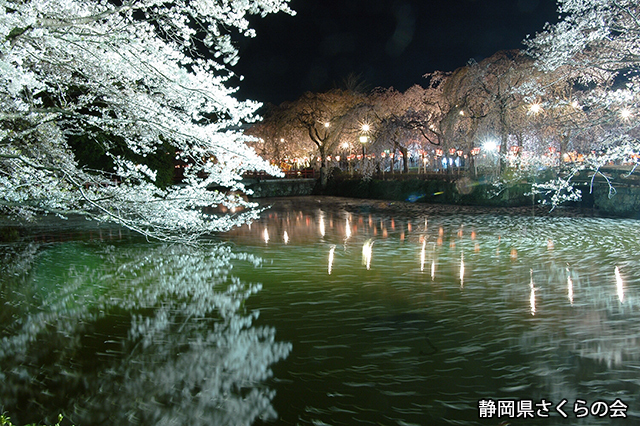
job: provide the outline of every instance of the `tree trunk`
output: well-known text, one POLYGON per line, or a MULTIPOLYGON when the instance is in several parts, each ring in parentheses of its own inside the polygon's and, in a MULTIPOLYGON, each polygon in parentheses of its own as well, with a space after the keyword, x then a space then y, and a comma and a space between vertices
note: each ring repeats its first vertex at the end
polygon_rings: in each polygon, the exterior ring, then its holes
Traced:
POLYGON ((501 101, 500 108, 500 121, 501 127, 500 132, 501 140, 500 142, 499 159, 498 176, 501 176, 506 170, 506 158, 508 147, 508 135, 509 137, 508 129, 506 113, 506 107, 501 101))
POLYGON ((409 170, 408 165, 408 155, 407 148, 400 146, 399 148, 403 156, 403 173, 407 174, 409 170))
POLYGON ((501 130, 501 137, 499 153, 498 172, 498 176, 501 176, 506 170, 506 157, 507 153, 508 135, 506 128, 503 127, 501 130))
POLYGON ((326 155, 326 150, 324 145, 318 145, 321 158, 320 177, 320 184, 322 189, 326 188, 328 180, 328 175, 326 155))

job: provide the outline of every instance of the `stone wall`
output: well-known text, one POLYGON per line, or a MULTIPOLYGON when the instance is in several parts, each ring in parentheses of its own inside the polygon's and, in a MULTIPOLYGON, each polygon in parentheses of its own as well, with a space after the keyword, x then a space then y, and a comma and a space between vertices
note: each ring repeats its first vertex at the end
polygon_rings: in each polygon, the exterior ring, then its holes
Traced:
MULTIPOLYGON (((620 217, 628 217, 640 219, 640 171, 634 169, 630 166, 607 166, 599 170, 607 177, 608 182, 600 175, 596 175, 593 186, 592 194, 594 207, 601 215, 620 217)), ((582 193, 589 192, 589 188, 585 188, 582 193)))
POLYGON ((330 180, 326 188, 320 192, 325 195, 400 201, 468 205, 503 206, 523 206, 530 205, 535 201, 531 196, 526 194, 530 192, 530 185, 526 184, 511 185, 500 191, 490 184, 482 181, 475 181, 466 177, 445 179, 433 179, 373 180, 365 181, 357 179, 336 179, 330 180))
MULTIPOLYGON (((322 190, 315 179, 245 179, 244 184, 255 192, 251 198, 315 195, 326 195, 356 198, 443 204, 512 207, 527 206, 538 203, 539 199, 529 195, 531 189, 529 184, 524 183, 509 186, 499 191, 492 185, 481 180, 477 181, 466 177, 448 177, 437 179, 425 179, 403 176, 399 179, 380 180, 374 179, 367 181, 343 177, 330 179, 326 187, 322 190)), ((582 191, 584 201, 572 204, 576 207, 592 209, 601 214, 607 216, 640 218, 640 173, 628 174, 629 170, 607 169, 605 172, 616 190, 615 194, 609 197, 609 186, 602 177, 595 180, 592 193, 590 193, 590 178, 576 183, 582 191)))
POLYGON ((636 185, 622 184, 614 184, 615 192, 610 194, 609 189, 609 185, 602 183, 594 184, 593 195, 593 201, 594 207, 601 215, 620 217, 627 217, 640 219, 640 186, 636 185))

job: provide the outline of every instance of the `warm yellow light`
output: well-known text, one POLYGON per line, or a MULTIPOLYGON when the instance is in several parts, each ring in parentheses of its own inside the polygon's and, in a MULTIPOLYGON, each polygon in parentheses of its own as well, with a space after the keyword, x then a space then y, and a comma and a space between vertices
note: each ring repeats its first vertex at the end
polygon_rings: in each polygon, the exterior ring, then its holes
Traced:
POLYGON ((325 122, 324 125, 325 129, 326 128, 330 127, 330 123, 329 122, 325 122))
POLYGON ((360 143, 367 143, 368 139, 368 137, 363 135, 364 136, 360 136, 359 139, 360 143))
POLYGON ((366 123, 362 125, 362 131, 366 132, 370 131, 370 127, 368 123, 367 125, 366 123))

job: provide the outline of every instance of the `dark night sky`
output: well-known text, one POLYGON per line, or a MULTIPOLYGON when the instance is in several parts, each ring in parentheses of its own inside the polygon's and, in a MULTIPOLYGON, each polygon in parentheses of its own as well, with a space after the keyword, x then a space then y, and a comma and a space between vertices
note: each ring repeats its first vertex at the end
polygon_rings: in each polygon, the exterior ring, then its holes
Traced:
POLYGON ((522 48, 522 40, 528 35, 542 30, 545 22, 557 22, 556 0, 292 0, 291 7, 298 12, 296 16, 281 14, 251 20, 258 34, 256 38, 238 40, 240 59, 234 70, 245 77, 240 84, 239 97, 277 104, 297 99, 304 91, 321 92, 336 86, 340 87, 349 74, 359 75, 369 88, 380 87, 394 87, 402 92, 414 84, 423 82, 422 75, 436 70, 451 71, 466 64, 470 58, 481 60, 500 50, 522 48))

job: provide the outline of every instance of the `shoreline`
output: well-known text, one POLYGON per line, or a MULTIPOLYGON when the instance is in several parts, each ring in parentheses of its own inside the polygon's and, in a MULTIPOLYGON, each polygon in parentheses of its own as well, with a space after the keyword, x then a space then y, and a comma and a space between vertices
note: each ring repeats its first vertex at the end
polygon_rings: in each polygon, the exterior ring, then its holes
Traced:
POLYGON ((497 215, 508 215, 533 217, 561 217, 619 219, 625 218, 602 216, 591 208, 587 209, 571 206, 558 206, 552 212, 550 206, 538 204, 527 206, 517 206, 513 207, 501 206, 485 206, 454 204, 428 203, 355 198, 323 195, 313 196, 263 198, 254 200, 261 205, 272 205, 272 209, 279 210, 288 210, 282 207, 292 208, 301 207, 309 208, 309 204, 321 205, 329 209, 342 209, 348 211, 368 211, 372 213, 381 212, 394 212, 410 214, 455 215, 459 214, 470 215, 490 214, 497 215))
MULTIPOLYGON (((310 196, 276 197, 253 199, 261 208, 268 207, 263 213, 289 211, 296 209, 308 209, 312 204, 327 211, 345 211, 354 213, 387 213, 392 212, 409 216, 414 215, 418 216, 433 215, 445 216, 460 215, 486 215, 532 217, 546 217, 595 218, 624 220, 629 218, 601 215, 591 207, 587 209, 573 206, 558 206, 553 210, 548 206, 539 204, 527 206, 508 207, 504 206, 486 206, 432 203, 367 199, 322 195, 308 195, 310 196)), ((116 224, 100 222, 77 215, 64 219, 52 215, 39 217, 32 223, 0 215, 0 243, 12 243, 32 237, 36 237, 46 242, 63 241, 78 239, 116 239, 131 238, 137 236, 134 232, 116 224)))

